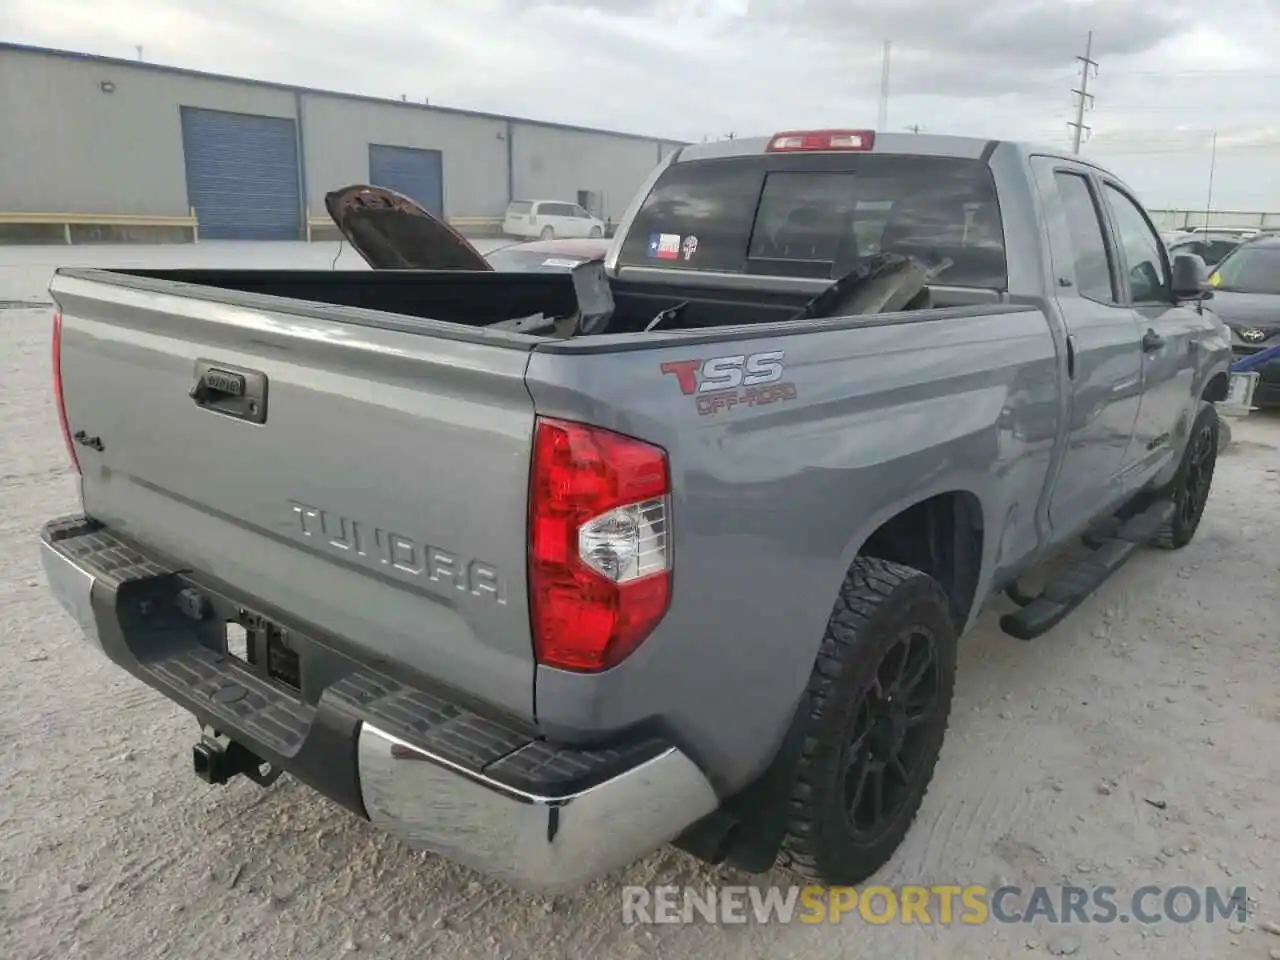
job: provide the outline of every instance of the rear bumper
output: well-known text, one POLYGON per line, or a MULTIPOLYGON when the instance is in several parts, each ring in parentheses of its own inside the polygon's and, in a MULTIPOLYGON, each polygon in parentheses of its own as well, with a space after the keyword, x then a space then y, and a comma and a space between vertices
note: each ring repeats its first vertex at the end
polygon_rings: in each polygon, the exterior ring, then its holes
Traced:
POLYGON ((90 640, 117 664, 234 741, 415 848, 428 850, 524 889, 548 891, 567 890, 624 865, 662 845, 717 807, 718 799, 702 772, 679 749, 657 738, 640 737, 598 749, 569 749, 548 744, 526 725, 469 704, 459 696, 401 676, 393 664, 370 665, 351 658, 330 638, 318 639, 301 624, 285 623, 300 659, 300 690, 290 689, 224 652, 222 610, 255 606, 243 598, 230 598, 87 519, 72 518, 47 524, 41 535, 42 559, 51 590, 90 640), (178 607, 182 592, 199 597, 199 620, 178 607))

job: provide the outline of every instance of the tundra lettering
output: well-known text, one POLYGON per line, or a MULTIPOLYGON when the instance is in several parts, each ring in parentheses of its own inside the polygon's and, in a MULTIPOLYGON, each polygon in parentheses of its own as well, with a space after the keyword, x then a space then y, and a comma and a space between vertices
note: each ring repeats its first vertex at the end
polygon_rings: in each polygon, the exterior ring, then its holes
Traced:
POLYGON ((419 543, 412 538, 295 501, 290 501, 292 512, 298 522, 298 530, 305 538, 317 537, 327 546, 367 561, 373 559, 398 571, 415 576, 424 576, 431 583, 452 586, 477 598, 485 597, 505 606, 507 599, 506 587, 495 568, 479 560, 463 561, 454 554, 436 546, 419 543))

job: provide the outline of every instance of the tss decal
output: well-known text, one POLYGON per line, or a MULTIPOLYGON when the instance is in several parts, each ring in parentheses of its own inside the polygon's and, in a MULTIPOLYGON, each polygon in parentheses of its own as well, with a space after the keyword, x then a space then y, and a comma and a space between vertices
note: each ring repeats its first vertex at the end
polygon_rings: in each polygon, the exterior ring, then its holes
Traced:
POLYGON ((751 407, 763 404, 794 399, 797 395, 795 384, 782 382, 784 350, 776 350, 749 354, 665 362, 661 364, 662 373, 674 376, 683 394, 695 396, 699 414, 706 415, 743 405, 751 407))

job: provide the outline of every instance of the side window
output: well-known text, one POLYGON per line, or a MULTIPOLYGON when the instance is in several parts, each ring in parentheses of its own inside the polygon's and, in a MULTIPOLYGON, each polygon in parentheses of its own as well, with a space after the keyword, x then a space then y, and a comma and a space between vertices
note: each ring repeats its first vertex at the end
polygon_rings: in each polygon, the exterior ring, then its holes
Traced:
POLYGON ((580 206, 575 206, 573 209, 573 216, 580 219, 588 219, 592 216, 590 213, 580 206))
POLYGON ((1088 181, 1081 175, 1060 171, 1053 175, 1062 201, 1072 243, 1077 289, 1082 297, 1105 303, 1115 303, 1118 299, 1114 290, 1109 254, 1098 208, 1088 181))
POLYGON ((1215 264, 1219 262, 1239 244, 1232 241, 1224 240, 1210 242, 1207 246, 1207 251, 1201 254, 1208 264, 1215 264))
POLYGON ((1119 242, 1125 251, 1132 300, 1136 303, 1151 302, 1166 302, 1170 300, 1169 281, 1158 235, 1154 231, 1142 211, 1130 197, 1112 185, 1106 184, 1106 190, 1109 204, 1114 215, 1119 242))

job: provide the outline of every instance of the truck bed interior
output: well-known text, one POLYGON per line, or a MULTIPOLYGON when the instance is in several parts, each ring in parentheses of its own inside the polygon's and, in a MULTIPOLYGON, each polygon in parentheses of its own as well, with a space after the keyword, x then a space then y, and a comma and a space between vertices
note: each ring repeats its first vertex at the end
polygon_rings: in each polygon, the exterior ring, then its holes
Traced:
MULTIPOLYGON (((109 271, 119 275, 385 312, 477 327, 533 316, 572 317, 578 309, 578 300, 570 274, 437 271, 197 270, 193 269, 161 270, 123 269, 109 271)), ((642 332, 662 310, 686 305, 659 325, 665 330, 692 329, 783 321, 797 315, 815 295, 806 290, 716 289, 703 285, 609 281, 615 308, 605 333, 642 332)), ((929 307, 964 306, 997 300, 999 296, 982 291, 956 291, 942 296, 934 289, 929 307)))

